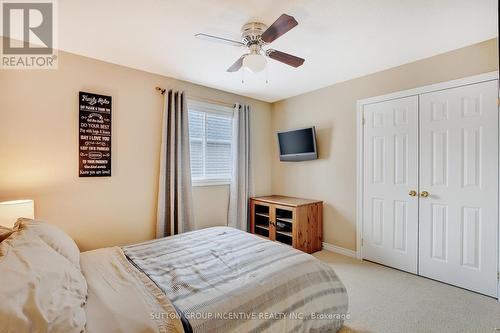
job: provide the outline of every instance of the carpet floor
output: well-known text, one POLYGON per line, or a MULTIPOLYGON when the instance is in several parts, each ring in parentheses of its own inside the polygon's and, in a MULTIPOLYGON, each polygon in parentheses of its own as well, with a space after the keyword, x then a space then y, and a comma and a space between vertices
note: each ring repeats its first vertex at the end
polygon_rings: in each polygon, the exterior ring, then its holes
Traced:
POLYGON ((500 303, 495 299, 442 283, 372 263, 351 258, 324 250, 313 255, 333 267, 348 290, 350 319, 346 320, 340 333, 354 332, 359 333, 396 333, 413 332, 417 333, 438 332, 459 332, 500 333, 500 303))

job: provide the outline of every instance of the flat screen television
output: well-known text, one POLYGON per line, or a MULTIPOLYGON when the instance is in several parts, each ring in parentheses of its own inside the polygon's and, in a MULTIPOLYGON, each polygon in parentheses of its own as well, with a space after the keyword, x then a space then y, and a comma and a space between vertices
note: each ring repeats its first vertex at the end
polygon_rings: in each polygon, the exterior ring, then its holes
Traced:
POLYGON ((303 128, 293 130, 281 131, 277 133, 279 146, 280 158, 281 161, 304 161, 317 159, 317 152, 315 126, 311 127, 303 128))

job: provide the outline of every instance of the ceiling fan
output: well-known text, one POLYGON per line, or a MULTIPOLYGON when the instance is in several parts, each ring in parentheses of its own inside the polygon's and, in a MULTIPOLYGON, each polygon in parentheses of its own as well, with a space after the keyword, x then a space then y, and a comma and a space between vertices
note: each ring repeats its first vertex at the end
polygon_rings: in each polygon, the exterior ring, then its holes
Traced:
POLYGON ((263 50, 263 47, 269 44, 299 24, 294 17, 283 13, 271 26, 267 27, 264 23, 256 22, 249 22, 241 27, 242 41, 238 41, 216 36, 203 33, 196 33, 195 37, 211 40, 233 45, 247 47, 250 51, 244 54, 234 63, 227 69, 227 72, 237 72, 242 66, 254 72, 261 72, 266 66, 266 62, 265 56, 296 68, 300 66, 304 63, 305 59, 279 51, 272 49, 263 50))

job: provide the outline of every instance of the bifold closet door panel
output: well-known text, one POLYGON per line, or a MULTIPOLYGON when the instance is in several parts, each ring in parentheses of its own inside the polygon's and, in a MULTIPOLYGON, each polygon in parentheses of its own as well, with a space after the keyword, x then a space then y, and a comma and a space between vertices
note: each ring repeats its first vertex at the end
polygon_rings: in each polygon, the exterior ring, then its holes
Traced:
POLYGON ((419 242, 419 274, 488 295, 497 297, 497 270, 498 256, 497 252, 498 220, 498 136, 497 81, 490 81, 421 95, 420 96, 420 177, 419 242))
POLYGON ((418 197, 409 195, 411 190, 417 191, 418 163, 417 159, 418 121, 418 96, 404 98, 365 105, 363 109, 364 125, 364 146, 363 233, 363 258, 417 274, 417 249, 418 229, 417 225, 418 211, 418 197))

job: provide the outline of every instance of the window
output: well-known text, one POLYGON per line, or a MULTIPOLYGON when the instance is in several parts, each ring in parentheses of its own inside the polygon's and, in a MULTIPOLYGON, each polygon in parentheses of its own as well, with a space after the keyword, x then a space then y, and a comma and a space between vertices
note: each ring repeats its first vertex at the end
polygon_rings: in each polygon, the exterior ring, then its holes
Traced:
POLYGON ((227 107, 193 101, 188 100, 191 161, 191 171, 193 183, 200 185, 205 184, 210 185, 224 183, 230 183, 232 176, 232 122, 233 110, 227 107))

